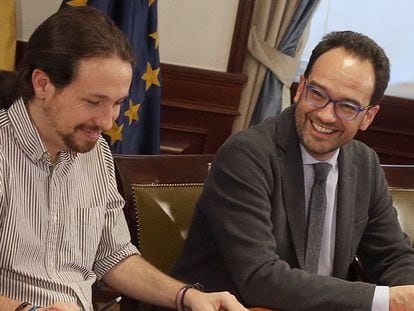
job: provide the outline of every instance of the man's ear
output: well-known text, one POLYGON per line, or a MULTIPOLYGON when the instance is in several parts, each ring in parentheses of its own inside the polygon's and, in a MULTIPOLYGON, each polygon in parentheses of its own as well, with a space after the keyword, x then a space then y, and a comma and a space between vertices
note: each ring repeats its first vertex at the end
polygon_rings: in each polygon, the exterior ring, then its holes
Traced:
POLYGON ((54 87, 50 80, 49 76, 43 71, 39 69, 35 69, 32 73, 32 83, 35 97, 39 98, 40 99, 45 99, 47 95, 48 91, 50 91, 50 89, 54 87))
POLYGON ((363 118, 359 126, 359 130, 364 131, 366 130, 373 121, 376 115, 379 111, 380 110, 380 106, 377 104, 368 109, 363 118))
POLYGON ((298 103, 302 94, 302 93, 304 89, 305 84, 305 80, 306 80, 302 74, 300 77, 300 79, 299 84, 294 97, 293 99, 295 103, 298 103))

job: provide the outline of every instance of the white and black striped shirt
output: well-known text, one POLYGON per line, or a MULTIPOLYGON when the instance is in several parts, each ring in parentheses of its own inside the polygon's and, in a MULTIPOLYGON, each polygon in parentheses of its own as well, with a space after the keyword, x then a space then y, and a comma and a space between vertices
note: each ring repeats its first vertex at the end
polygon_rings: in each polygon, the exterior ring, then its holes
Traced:
POLYGON ((87 153, 61 152, 56 166, 50 162, 47 151, 30 119, 23 101, 19 99, 9 109, 0 111, 0 295, 22 301, 27 301, 36 305, 45 306, 57 301, 77 303, 86 310, 92 310, 91 295, 91 285, 121 260, 139 251, 130 242, 130 237, 122 209, 125 202, 117 191, 112 157, 106 142, 101 138, 94 149, 87 153))

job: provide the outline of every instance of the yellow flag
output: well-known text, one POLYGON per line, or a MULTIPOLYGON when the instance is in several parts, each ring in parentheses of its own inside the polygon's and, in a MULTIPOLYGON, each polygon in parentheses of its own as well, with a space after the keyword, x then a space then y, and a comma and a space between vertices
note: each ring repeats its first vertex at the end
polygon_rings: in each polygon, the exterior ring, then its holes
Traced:
POLYGON ((14 70, 15 64, 16 42, 16 7, 15 0, 1 0, 2 4, 1 3, 2 8, 0 10, 0 70, 14 70))

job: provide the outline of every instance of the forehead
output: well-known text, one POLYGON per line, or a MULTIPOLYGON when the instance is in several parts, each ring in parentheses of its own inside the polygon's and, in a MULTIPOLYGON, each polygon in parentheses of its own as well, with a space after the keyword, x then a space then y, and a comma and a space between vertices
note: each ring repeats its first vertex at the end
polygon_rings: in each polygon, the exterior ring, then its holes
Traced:
POLYGON ((102 80, 112 78, 118 78, 127 77, 132 75, 132 66, 130 62, 126 61, 114 56, 115 57, 103 57, 87 58, 79 60, 75 69, 74 80, 89 78, 102 80), (104 76, 99 76, 100 73, 104 76))
POLYGON ((72 89, 76 89, 80 92, 87 92, 96 93, 97 91, 112 94, 112 97, 118 93, 128 93, 128 92, 132 77, 132 64, 117 57, 109 57, 107 58, 89 58, 80 60, 77 65, 74 74, 74 78, 67 88, 72 89))
POLYGON ((375 77, 374 66, 370 60, 364 60, 352 53, 342 48, 335 48, 324 53, 316 60, 308 77, 309 81, 318 84, 331 92, 333 96, 356 96, 363 97, 364 101, 370 100, 375 86, 375 77))

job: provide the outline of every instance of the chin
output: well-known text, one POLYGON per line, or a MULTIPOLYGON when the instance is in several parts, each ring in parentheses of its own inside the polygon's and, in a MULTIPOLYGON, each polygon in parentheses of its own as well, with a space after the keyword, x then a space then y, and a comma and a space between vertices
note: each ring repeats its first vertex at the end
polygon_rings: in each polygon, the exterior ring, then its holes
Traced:
POLYGON ((90 151, 95 148, 96 144, 96 142, 92 143, 85 144, 79 148, 77 152, 82 153, 86 153, 90 151))
POLYGON ((90 151, 95 148, 97 141, 91 142, 86 142, 82 144, 80 144, 71 140, 66 143, 66 144, 69 149, 75 152, 80 153, 86 153, 90 151))

